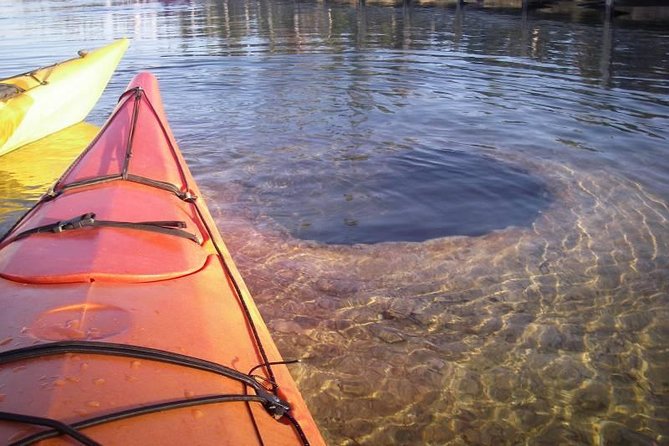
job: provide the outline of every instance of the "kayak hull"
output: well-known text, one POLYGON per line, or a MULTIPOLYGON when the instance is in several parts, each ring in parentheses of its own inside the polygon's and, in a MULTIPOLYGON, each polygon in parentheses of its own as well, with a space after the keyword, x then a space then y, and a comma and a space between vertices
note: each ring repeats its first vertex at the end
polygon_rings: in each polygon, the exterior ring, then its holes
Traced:
MULTIPOLYGON (((0 412, 43 417, 73 425, 106 415, 180 401, 179 406, 83 427, 80 431, 101 444, 324 445, 323 439, 285 364, 263 365, 283 361, 217 229, 166 123, 154 76, 143 72, 133 82, 99 135, 38 205, 26 214, 0 244, 0 304, 5 310, 0 319, 0 412), (157 350, 162 355, 185 355, 242 375, 234 379, 204 369, 143 357, 76 350, 78 345, 107 349, 123 346, 157 350), (83 213, 93 213, 100 226, 78 227, 75 223, 61 232, 33 232, 38 229, 83 213), (12 353, 42 347, 49 353, 28 359, 10 359, 12 353), (286 413, 268 408, 275 399, 290 407, 286 413), (64 353, 50 351, 65 344, 71 349, 64 353), (145 222, 163 222, 159 230, 145 222), (119 155, 131 153, 122 163, 117 163, 119 155), (117 225, 131 221, 135 226, 117 225)), ((50 430, 21 422, 0 421, 0 441, 12 443, 50 430)), ((72 440, 61 433, 43 444, 71 444, 72 440)))
POLYGON ((26 74, 0 80, 0 84, 17 87, 21 92, 0 102, 0 156, 15 149, 84 120, 101 95, 128 46, 128 39, 120 39, 104 47, 92 51, 77 58, 65 61, 55 65, 38 69, 26 74))

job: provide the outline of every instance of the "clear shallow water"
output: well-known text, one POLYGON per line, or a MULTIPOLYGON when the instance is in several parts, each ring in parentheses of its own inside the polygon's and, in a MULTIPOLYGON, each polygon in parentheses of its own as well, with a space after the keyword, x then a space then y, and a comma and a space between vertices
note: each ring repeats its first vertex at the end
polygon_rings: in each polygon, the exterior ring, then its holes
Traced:
MULTIPOLYGON (((284 356, 309 358, 293 372, 330 444, 644 444, 669 442, 669 359, 666 348, 669 337, 669 144, 669 28, 661 24, 571 22, 558 14, 445 7, 246 1, 138 1, 7 1, 0 22, 0 76, 71 56, 78 48, 99 46, 116 37, 133 37, 130 50, 90 120, 101 125, 134 72, 147 68, 158 74, 171 125, 240 268, 284 356), (383 222, 383 206, 393 208, 396 229, 416 222, 396 208, 418 206, 417 195, 429 199, 421 211, 421 230, 409 233, 421 241, 349 245, 326 242, 350 241, 365 221, 383 222), (430 239, 430 227, 470 228, 477 223, 490 233, 430 239), (450 201, 444 191, 461 196, 450 201)), ((18 154, 0 159, 0 229, 6 229, 42 193, 75 151, 28 160, 18 154)))

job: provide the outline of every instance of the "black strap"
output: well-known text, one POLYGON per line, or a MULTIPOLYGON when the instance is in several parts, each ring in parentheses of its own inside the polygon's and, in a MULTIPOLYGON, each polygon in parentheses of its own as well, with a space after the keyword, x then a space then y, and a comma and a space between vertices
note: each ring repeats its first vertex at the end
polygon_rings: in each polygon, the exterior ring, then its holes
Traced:
POLYGON ((160 181, 137 175, 129 174, 124 178, 122 174, 110 175, 90 178, 70 183, 52 188, 45 196, 44 200, 48 201, 53 199, 65 192, 76 188, 94 185, 120 180, 124 180, 153 187, 167 191, 172 193, 182 200, 187 201, 192 201, 198 198, 188 190, 184 191, 172 183, 160 181))
POLYGON ((126 146, 126 150, 124 162, 121 175, 123 179, 127 179, 128 175, 129 166, 132 155, 132 150, 134 137, 135 133, 136 125, 139 113, 139 104, 142 98, 143 90, 140 88, 136 88, 134 98, 131 122, 126 146))
POLYGON ((290 409, 290 405, 268 390, 258 381, 253 377, 226 366, 202 359, 163 350, 139 346, 123 344, 93 341, 59 341, 51 343, 36 345, 0 352, 0 365, 28 359, 72 353, 107 355, 149 360, 198 369, 236 380, 252 388, 258 397, 262 398, 264 407, 274 417, 278 419, 285 415, 290 409))
POLYGON ((74 427, 62 422, 53 419, 21 414, 6 412, 0 412, 0 420, 9 421, 42 426, 46 426, 52 428, 55 435, 64 434, 69 436, 86 446, 101 446, 101 444, 93 440, 80 432, 74 427))
POLYGON ((94 341, 59 341, 46 344, 41 344, 0 352, 0 365, 36 358, 71 353, 110 355, 149 360, 198 369, 236 380, 255 391, 255 395, 242 394, 238 395, 212 395, 164 402, 123 410, 76 422, 70 425, 54 420, 4 412, 0 412, 0 419, 48 426, 54 429, 37 433, 15 442, 10 446, 26 446, 42 440, 63 434, 67 434, 88 446, 98 445, 76 430, 105 423, 156 412, 205 404, 212 404, 236 401, 261 403, 270 415, 277 419, 286 419, 293 427, 304 446, 309 446, 309 441, 297 421, 291 414, 290 405, 268 390, 253 376, 207 360, 153 348, 123 344, 94 341))
POLYGON ((199 244, 201 243, 200 238, 196 235, 181 229, 186 227, 186 223, 182 221, 160 221, 126 222, 99 220, 95 220, 95 213, 90 212, 71 219, 41 226, 26 230, 10 238, 2 244, 5 245, 17 240, 41 233, 59 233, 66 231, 80 229, 87 227, 110 227, 148 231, 185 238, 199 244))
POLYGON ((79 181, 74 181, 59 187, 57 185, 48 192, 42 199, 46 201, 52 200, 63 193, 76 188, 111 182, 111 181, 124 180, 168 191, 172 193, 184 201, 192 201, 198 198, 189 191, 183 191, 173 184, 165 181, 156 180, 138 175, 128 173, 124 179, 122 174, 108 175, 99 177, 89 178, 79 181))
MULTIPOLYGON (((53 428, 51 430, 47 430, 30 435, 10 444, 9 446, 28 446, 43 440, 55 437, 61 434, 71 435, 70 430, 82 435, 79 430, 107 423, 144 415, 165 411, 203 405, 233 402, 263 402, 263 398, 253 395, 247 395, 223 394, 182 399, 131 408, 79 421, 65 426, 70 429, 66 432, 51 424, 42 424, 53 428)), ((23 422, 33 424, 26 418, 36 418, 18 414, 0 412, 0 418, 9 421, 23 422)), ((65 424, 54 420, 46 419, 59 426, 65 424)), ((83 443, 87 445, 98 445, 98 443, 83 443)))

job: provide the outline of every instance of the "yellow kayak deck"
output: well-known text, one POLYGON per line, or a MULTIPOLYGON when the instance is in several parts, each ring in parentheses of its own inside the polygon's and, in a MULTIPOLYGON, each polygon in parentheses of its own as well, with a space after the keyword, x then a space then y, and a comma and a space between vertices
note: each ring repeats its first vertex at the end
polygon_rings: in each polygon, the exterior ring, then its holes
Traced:
POLYGON ((1 155, 62 129, 83 121, 100 97, 127 48, 129 43, 128 39, 120 39, 104 47, 88 52, 80 51, 78 57, 12 77, 0 80, 0 155, 1 155))

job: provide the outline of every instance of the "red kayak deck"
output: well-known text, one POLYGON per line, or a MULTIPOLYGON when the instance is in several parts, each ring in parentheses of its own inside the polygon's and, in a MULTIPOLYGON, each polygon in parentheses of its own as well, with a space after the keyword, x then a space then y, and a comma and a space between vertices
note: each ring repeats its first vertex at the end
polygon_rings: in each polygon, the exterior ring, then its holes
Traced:
POLYGON ((50 191, 0 243, 0 416, 0 443, 30 444, 45 437, 43 444, 162 444, 276 445, 325 444, 285 364, 266 365, 283 361, 221 239, 167 125, 154 76, 144 72, 134 79, 100 134, 50 191), (66 426, 39 427, 25 416, 56 420, 66 426))

